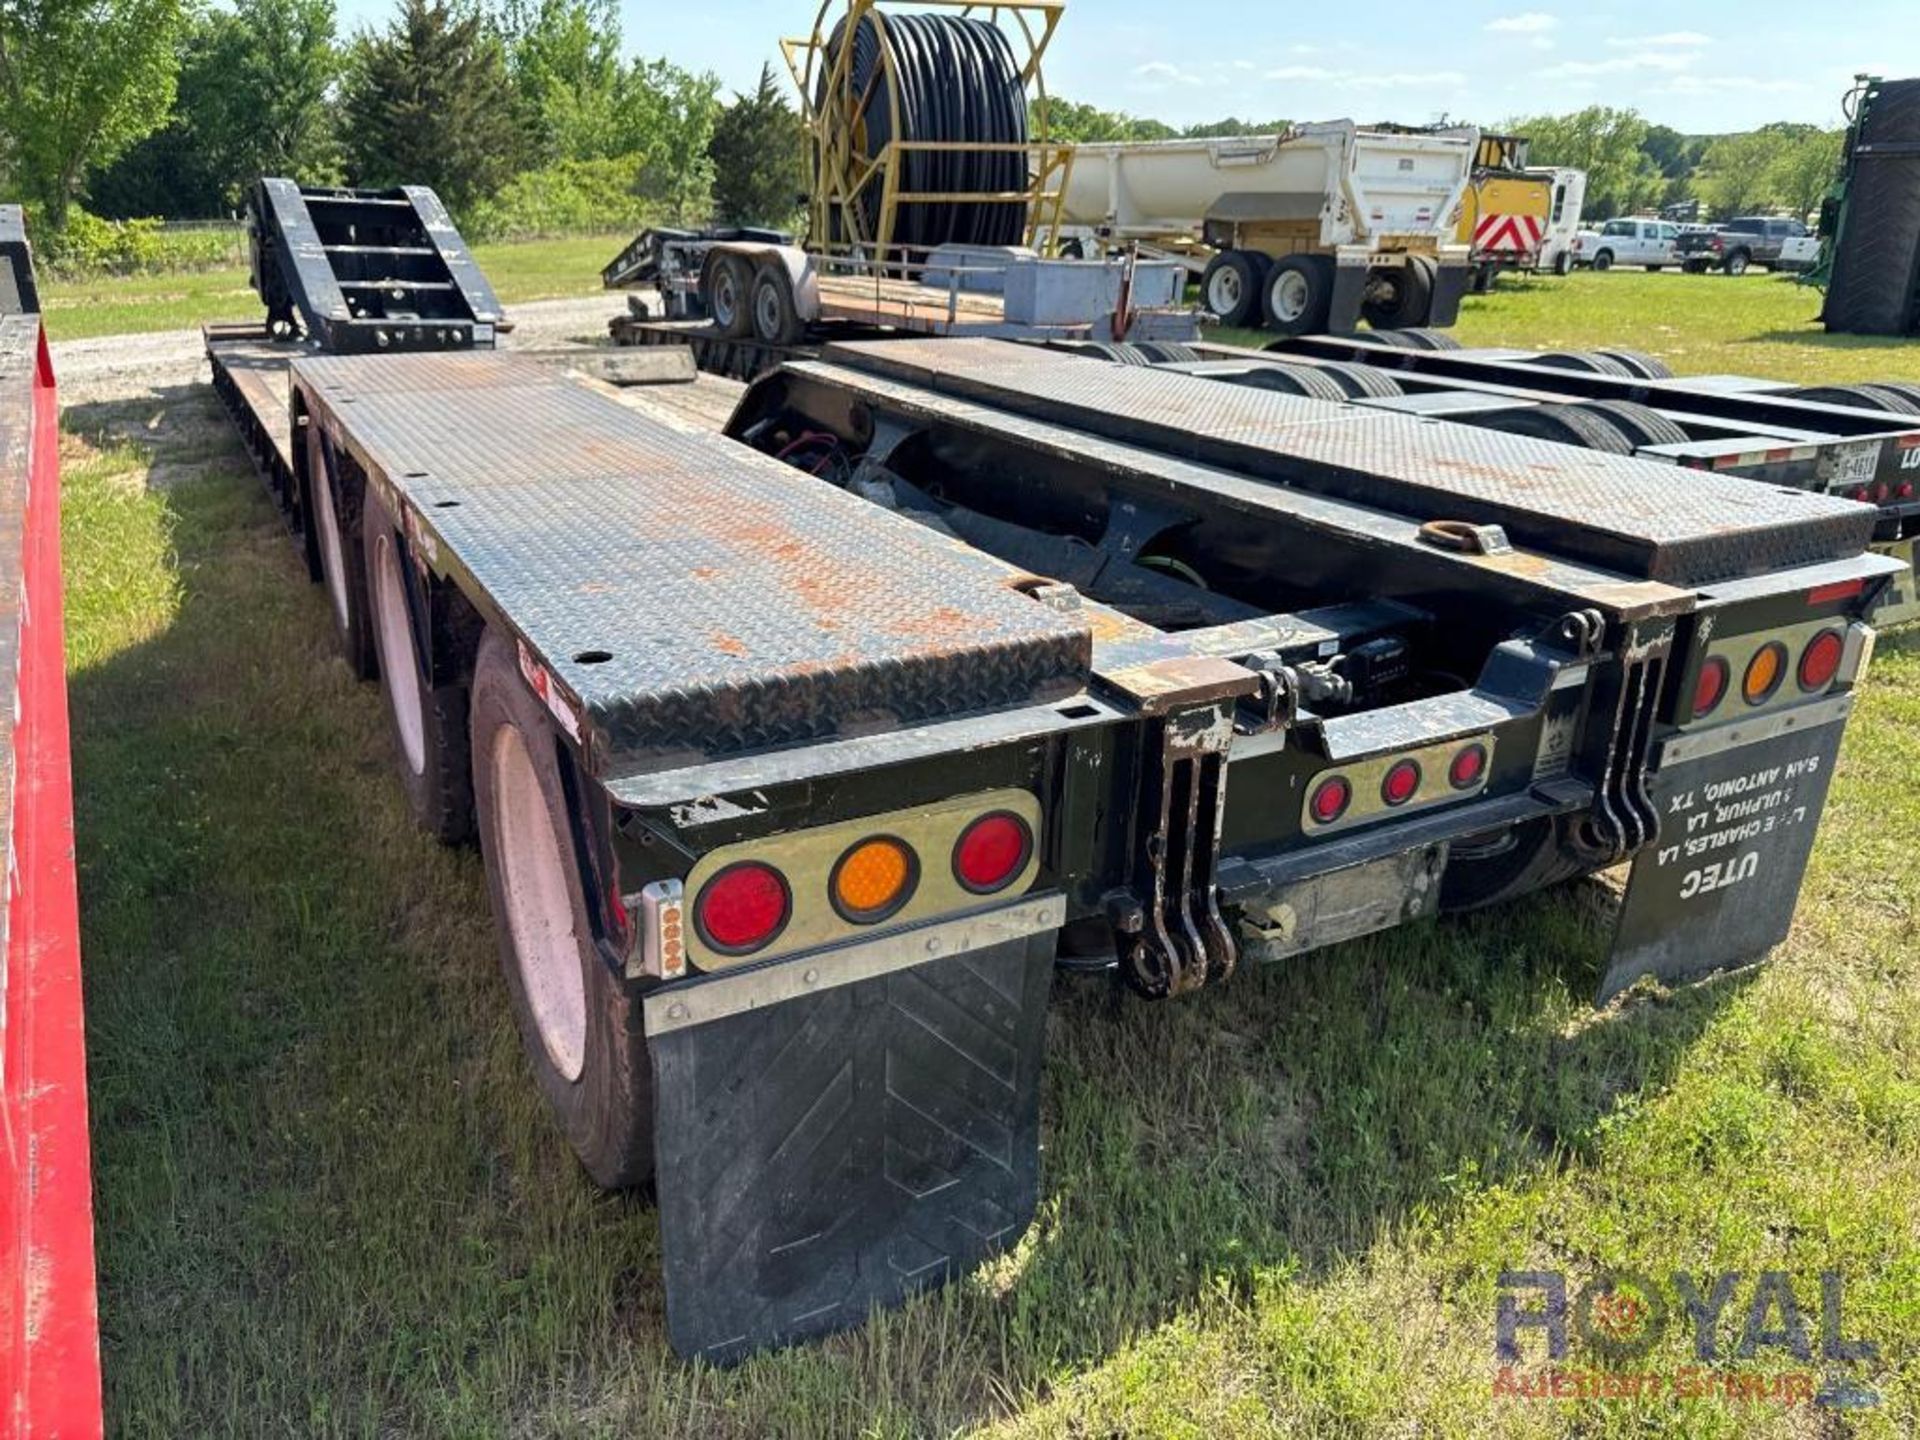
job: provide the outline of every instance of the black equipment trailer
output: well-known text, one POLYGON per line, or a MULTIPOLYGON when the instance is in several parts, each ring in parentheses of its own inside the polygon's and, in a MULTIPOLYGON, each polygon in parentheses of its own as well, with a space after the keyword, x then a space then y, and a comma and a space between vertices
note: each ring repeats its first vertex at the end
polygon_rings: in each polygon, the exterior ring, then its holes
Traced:
POLYGON ((905 340, 834 347, 754 383, 722 434, 662 423, 511 353, 337 354, 311 329, 270 342, 209 333, 213 372, 328 595, 347 662, 386 691, 403 782, 423 825, 447 841, 477 835, 489 877, 508 991, 535 1075, 586 1169, 602 1184, 656 1183, 670 1334, 680 1351, 720 1361, 846 1326, 1011 1244, 1035 1211, 1043 1018, 1056 956, 1113 969, 1143 996, 1170 997, 1227 982, 1242 959, 1271 960, 1631 862, 1602 999, 1648 974, 1676 982, 1757 959, 1785 934, 1892 563, 1866 552, 1873 513, 1847 501, 1707 474, 1681 492, 1649 462, 991 340, 905 340))
POLYGON ((1896 381, 1808 386, 1739 375, 1675 376, 1657 359, 1631 350, 1545 352, 1505 348, 1462 349, 1451 337, 1423 332, 1284 338, 1257 352, 1213 343, 1194 347, 1201 360, 1172 368, 1218 380, 1438 419, 1839 497, 1875 507, 1874 548, 1910 567, 1894 584, 1875 619, 1882 626, 1920 618, 1920 601, 1911 566, 1920 548, 1920 385, 1896 381))

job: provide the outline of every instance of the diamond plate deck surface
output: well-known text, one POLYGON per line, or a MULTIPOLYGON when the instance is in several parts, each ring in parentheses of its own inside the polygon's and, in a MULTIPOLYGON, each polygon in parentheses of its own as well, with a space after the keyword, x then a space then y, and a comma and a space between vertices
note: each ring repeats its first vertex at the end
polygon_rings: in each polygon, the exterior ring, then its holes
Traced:
POLYGON ((897 340, 832 346, 823 358, 1055 422, 1399 512, 1419 521, 1446 519, 1502 524, 1514 540, 1666 584, 1691 586, 1858 554, 1872 537, 1873 510, 1826 496, 1485 430, 1354 408, 1141 367, 1106 364, 1006 342, 897 340))
POLYGON ((466 573, 588 708, 609 768, 666 764, 1060 697, 1082 686, 1092 648, 1087 628, 1019 594, 1010 568, 727 439, 670 427, 515 356, 468 353, 302 359, 295 381, 336 424, 352 454, 398 489, 437 539, 441 567, 466 573))

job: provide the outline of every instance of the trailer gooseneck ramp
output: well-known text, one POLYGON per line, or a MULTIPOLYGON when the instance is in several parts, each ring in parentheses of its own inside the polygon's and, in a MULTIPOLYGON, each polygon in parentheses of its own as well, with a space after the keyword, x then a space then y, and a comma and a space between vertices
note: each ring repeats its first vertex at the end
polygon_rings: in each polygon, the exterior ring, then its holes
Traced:
MULTIPOLYGON (((317 317, 286 337, 209 335, 219 385, 322 579, 344 659, 386 692, 400 778, 420 823, 443 841, 480 840, 508 992, 534 1078, 587 1172, 606 1186, 655 1182, 670 1334, 680 1351, 720 1361, 847 1326, 1010 1245, 1035 1213, 1045 997, 1057 953, 1159 1000, 1230 982, 1237 969, 1632 862, 1602 995, 1652 974, 1671 983, 1756 958, 1784 935, 1891 563, 1864 553, 1874 515, 1857 504, 1709 476, 1677 495, 1669 467, 995 341, 907 340, 829 348, 746 389, 722 436, 648 414, 515 355, 473 353, 387 315, 334 345, 317 317), (1729 787, 1775 818, 1757 829, 1701 799, 1729 787)), ((271 252, 287 233, 269 204, 260 221, 271 252)))

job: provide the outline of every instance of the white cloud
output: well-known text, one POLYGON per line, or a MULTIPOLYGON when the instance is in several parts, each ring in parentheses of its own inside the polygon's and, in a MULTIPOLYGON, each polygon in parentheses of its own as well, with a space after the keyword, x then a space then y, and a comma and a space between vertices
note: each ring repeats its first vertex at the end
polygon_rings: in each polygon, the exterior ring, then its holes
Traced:
POLYGON ((1133 74, 1137 79, 1147 82, 1155 88, 1169 84, 1196 86, 1206 83, 1201 76, 1166 61, 1150 61, 1135 67, 1133 74))
POLYGON ((1609 37, 1606 44, 1615 48, 1664 47, 1687 48, 1697 48, 1712 44, 1712 37, 1699 32, 1689 31, 1676 31, 1637 37, 1609 37))
POLYGON ((1268 80, 1327 83, 1339 89, 1354 90, 1390 89, 1464 85, 1467 79, 1462 72, 1450 70, 1427 72, 1384 72, 1337 70, 1314 66, 1290 65, 1266 72, 1264 78, 1268 80))
POLYGON ((1321 53, 1321 47, 1315 45, 1302 43, 1290 45, 1287 53, 1304 56, 1321 53))
POLYGON ((1806 90, 1805 82, 1789 79, 1765 79, 1741 76, 1700 76, 1679 73, 1663 89, 1663 93, 1679 95, 1699 95, 1731 91, 1774 93, 1784 93, 1806 90))
POLYGON ((1460 86, 1466 84, 1466 78, 1461 71, 1434 71, 1430 72, 1400 72, 1381 74, 1360 73, 1347 78, 1343 83, 1345 88, 1362 89, 1391 88, 1414 88, 1432 86, 1460 86))
POLYGON ((1532 35, 1536 35, 1556 28, 1560 22, 1556 16, 1542 12, 1531 11, 1494 19, 1483 26, 1487 32, 1532 35))
POLYGON ((1599 61, 1568 61, 1539 72, 1542 79, 1564 79, 1613 75, 1645 70, 1675 72, 1687 69, 1694 63, 1696 57, 1651 51, 1599 61))

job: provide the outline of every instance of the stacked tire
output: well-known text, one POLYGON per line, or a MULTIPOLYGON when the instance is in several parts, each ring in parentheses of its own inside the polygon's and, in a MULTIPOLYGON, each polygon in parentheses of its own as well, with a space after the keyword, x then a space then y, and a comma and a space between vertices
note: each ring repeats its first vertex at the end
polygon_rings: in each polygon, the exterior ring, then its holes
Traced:
POLYGON ((1837 239, 1831 278, 1822 317, 1829 332, 1880 335, 1910 334, 1916 321, 1916 289, 1920 287, 1920 79, 1882 84, 1861 128, 1857 143, 1860 149, 1851 180, 1844 223, 1837 239))

